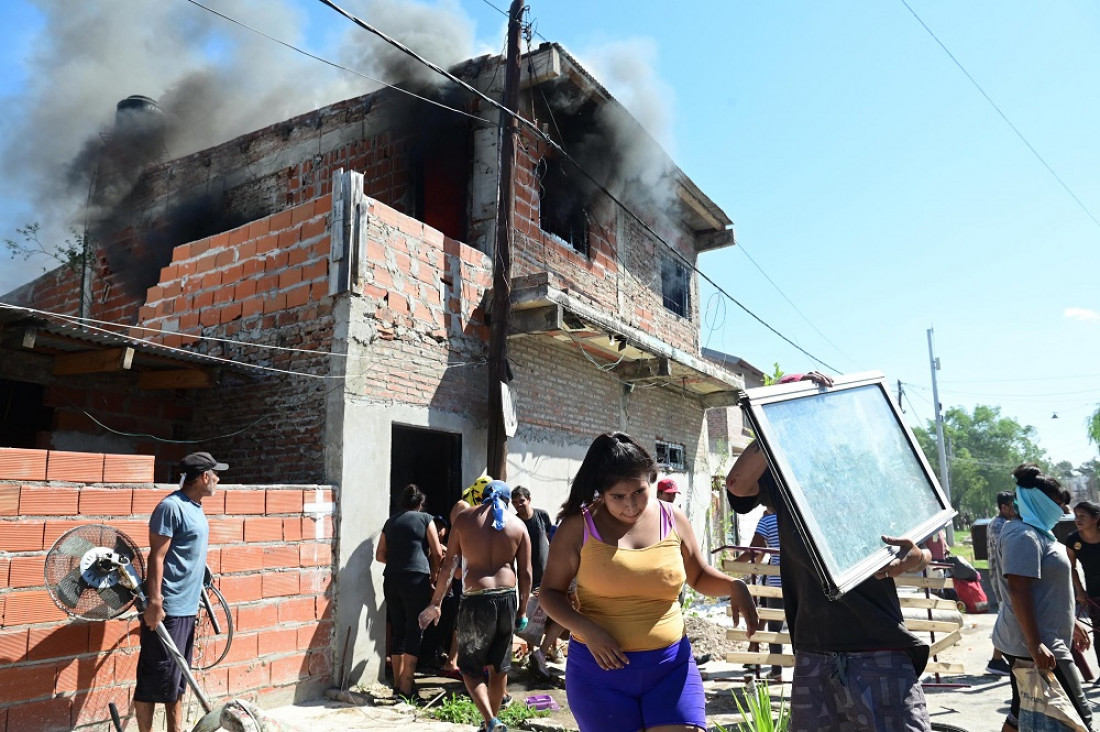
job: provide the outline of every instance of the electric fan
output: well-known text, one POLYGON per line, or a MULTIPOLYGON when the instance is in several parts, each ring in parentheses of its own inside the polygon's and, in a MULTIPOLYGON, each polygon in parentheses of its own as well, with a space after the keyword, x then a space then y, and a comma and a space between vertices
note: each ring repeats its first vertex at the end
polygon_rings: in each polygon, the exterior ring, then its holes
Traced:
MULTIPOLYGON (((58 607, 76 617, 88 620, 108 620, 119 616, 136 601, 139 611, 145 609, 145 596, 141 586, 145 567, 142 555, 132 540, 123 533, 105 525, 90 524, 77 527, 63 534, 48 551, 45 561, 45 578, 47 589, 58 607)), ((178 666, 206 713, 193 728, 193 732, 211 732, 220 728, 221 707, 213 710, 163 623, 158 623, 156 633, 178 666)))

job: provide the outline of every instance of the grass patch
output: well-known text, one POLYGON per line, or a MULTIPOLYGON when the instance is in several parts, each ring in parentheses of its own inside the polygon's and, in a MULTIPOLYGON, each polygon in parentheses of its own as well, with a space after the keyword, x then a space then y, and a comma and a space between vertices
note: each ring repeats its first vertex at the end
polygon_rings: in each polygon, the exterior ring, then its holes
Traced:
POLYGON ((988 570, 988 562, 985 560, 975 560, 974 555, 974 549, 972 544, 968 543, 961 543, 949 547, 951 554, 964 558, 977 569, 988 570))
MULTIPOLYGON (((442 700, 439 705, 428 710, 428 715, 438 720, 458 724, 481 725, 483 721, 472 699, 463 695, 451 694, 449 698, 442 700)), ((549 716, 550 711, 531 709, 521 702, 516 701, 501 710, 498 719, 509 727, 518 727, 528 719, 549 716)))

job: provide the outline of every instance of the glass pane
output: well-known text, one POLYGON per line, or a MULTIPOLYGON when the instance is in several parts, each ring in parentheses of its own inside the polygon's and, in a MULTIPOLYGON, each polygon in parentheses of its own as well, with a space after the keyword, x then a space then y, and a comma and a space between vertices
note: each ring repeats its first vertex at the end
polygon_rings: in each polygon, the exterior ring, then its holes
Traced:
POLYGON ((868 385, 763 405, 763 410, 772 428, 773 446, 791 467, 783 472, 814 540, 833 578, 844 573, 883 546, 881 535, 900 536, 934 518, 944 508, 879 385, 868 385))

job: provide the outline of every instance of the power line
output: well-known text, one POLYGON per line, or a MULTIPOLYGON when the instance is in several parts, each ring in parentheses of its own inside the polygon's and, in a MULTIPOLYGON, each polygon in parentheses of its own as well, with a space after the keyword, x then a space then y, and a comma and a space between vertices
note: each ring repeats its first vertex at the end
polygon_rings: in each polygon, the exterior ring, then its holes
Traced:
POLYGON ((1092 221, 1096 225, 1100 228, 1100 221, 1066 183, 1013 123, 976 80, 909 4, 906 0, 899 0, 941 48, 1016 135, 1092 221))
POLYGON ((400 42, 367 23, 330 0, 317 0, 363 29, 377 36, 415 60, 462 87, 502 113, 511 117, 563 157, 624 212, 687 267, 697 274, 751 317, 778 337, 817 363, 839 374, 838 369, 804 349, 751 310, 737 299, 689 260, 582 166, 547 134, 542 132, 535 123, 528 120, 436 64, 416 53, 400 42))
POLYGON ((738 242, 737 246, 753 265, 781 296, 802 318, 807 324, 831 346, 839 353, 846 358, 854 365, 858 366, 855 360, 834 343, 821 331, 817 327, 803 312, 772 279, 756 261, 744 246, 743 242, 738 242))
POLYGON ((413 92, 391 84, 351 68, 342 65, 312 53, 280 39, 270 35, 265 32, 207 6, 195 0, 185 0, 202 9, 283 46, 298 53, 332 67, 355 75, 418 100, 441 108, 486 124, 494 124, 478 116, 449 106, 440 102, 418 95, 413 92))

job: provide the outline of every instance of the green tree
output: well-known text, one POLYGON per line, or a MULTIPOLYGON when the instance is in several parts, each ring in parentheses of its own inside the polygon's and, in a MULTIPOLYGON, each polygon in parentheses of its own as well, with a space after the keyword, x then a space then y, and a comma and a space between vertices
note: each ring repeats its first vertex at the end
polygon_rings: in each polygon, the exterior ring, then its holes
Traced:
MULTIPOLYGON (((999 407, 978 404, 971 413, 960 407, 949 408, 944 415, 945 440, 948 446, 948 467, 950 479, 951 501, 956 510, 976 517, 990 515, 994 509, 997 492, 1015 489, 1011 471, 1022 462, 1030 461, 1038 463, 1049 471, 1045 451, 1036 444, 1037 433, 1033 427, 1020 425, 1016 420, 1001 415, 999 407)), ((929 421, 928 427, 915 429, 915 434, 928 460, 938 473, 938 451, 935 436, 935 422, 929 421)))
POLYGON ((770 374, 763 374, 763 381, 765 386, 776 384, 785 376, 785 374, 780 367, 779 363, 775 362, 773 365, 773 372, 770 374))
POLYGON ((3 243, 13 256, 28 260, 33 257, 45 256, 77 273, 82 266, 86 247, 89 241, 86 235, 70 227, 70 238, 65 239, 64 243, 53 247, 42 242, 39 237, 41 227, 37 221, 15 230, 22 240, 4 239, 3 243))
POLYGON ((1088 438, 1091 443, 1096 444, 1100 447, 1100 405, 1099 403, 1096 410, 1088 419, 1086 425, 1088 438))

